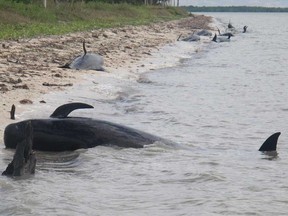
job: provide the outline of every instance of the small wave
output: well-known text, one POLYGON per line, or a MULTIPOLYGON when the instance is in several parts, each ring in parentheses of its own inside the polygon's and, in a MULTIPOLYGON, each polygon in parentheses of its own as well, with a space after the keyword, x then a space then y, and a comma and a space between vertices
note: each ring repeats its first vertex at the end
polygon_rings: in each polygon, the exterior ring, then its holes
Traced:
MULTIPOLYGON (((202 174, 198 174, 198 175, 191 178, 183 179, 182 182, 209 182, 207 181, 218 182, 225 181, 225 177, 219 175, 214 173, 200 173, 202 174)), ((191 176, 188 173, 184 175, 188 176, 186 175, 191 176)))
POLYGON ((140 76, 137 81, 139 83, 151 84, 153 82, 151 80, 144 76, 140 76))
POLYGON ((81 151, 75 151, 67 152, 69 151, 65 152, 38 152, 36 153, 37 161, 37 169, 42 170, 52 170, 56 171, 67 172, 71 171, 81 163, 79 159, 79 154, 80 156, 81 151))
POLYGON ((196 175, 193 173, 186 173, 185 175, 184 173, 184 178, 178 179, 166 180, 162 180, 162 183, 169 184, 174 183, 178 184, 189 183, 196 183, 213 182, 221 182, 225 181, 225 177, 218 175, 214 173, 203 173, 196 175))

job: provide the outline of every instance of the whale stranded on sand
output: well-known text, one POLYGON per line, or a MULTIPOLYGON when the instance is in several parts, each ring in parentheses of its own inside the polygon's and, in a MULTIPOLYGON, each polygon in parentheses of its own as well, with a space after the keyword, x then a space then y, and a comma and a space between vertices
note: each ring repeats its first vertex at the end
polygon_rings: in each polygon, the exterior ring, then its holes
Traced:
POLYGON ((212 36, 213 35, 212 32, 211 32, 208 30, 204 29, 196 33, 196 35, 201 36, 212 36))
POLYGON ((180 34, 177 40, 178 41, 184 41, 188 42, 199 41, 200 40, 200 36, 199 36, 195 34, 194 35, 194 31, 192 34, 188 36, 181 39, 182 34, 180 34))
POLYGON ((76 117, 67 117, 75 109, 93 108, 93 106, 82 103, 70 103, 58 107, 48 119, 30 119, 8 125, 5 129, 4 134, 4 141, 6 148, 15 148, 17 144, 23 140, 25 136, 23 132, 26 124, 29 120, 33 128, 33 150, 50 151, 66 151, 75 150, 83 148, 91 148, 100 145, 111 145, 128 148, 142 148, 146 145, 152 144, 158 141, 167 144, 173 144, 172 142, 150 134, 128 127, 118 124, 106 121, 88 118, 76 117))
POLYGON ((63 66, 60 66, 60 68, 67 68, 81 70, 91 70, 104 71, 103 64, 104 62, 103 57, 97 54, 91 53, 87 53, 85 45, 85 40, 83 43, 83 48, 84 54, 81 55, 76 57, 72 62, 68 63, 63 66))

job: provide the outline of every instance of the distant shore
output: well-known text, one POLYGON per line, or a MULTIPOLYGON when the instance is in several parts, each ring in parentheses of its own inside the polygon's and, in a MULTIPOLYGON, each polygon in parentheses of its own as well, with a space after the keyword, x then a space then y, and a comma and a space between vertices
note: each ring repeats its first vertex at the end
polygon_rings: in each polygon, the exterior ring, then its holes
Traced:
POLYGON ((212 18, 202 15, 199 15, 179 20, 164 22, 141 26, 129 26, 118 28, 93 30, 91 31, 74 33, 58 36, 43 37, 28 39, 1 41, 0 66, 0 90, 1 98, 0 105, 1 111, 0 120, 1 124, 0 131, 0 141, 3 137, 3 131, 7 124, 14 122, 16 120, 10 120, 10 109, 14 103, 16 107, 16 114, 23 111, 31 103, 45 103, 45 101, 40 101, 40 96, 49 92, 54 91, 69 90, 69 88, 83 79, 83 75, 91 74, 112 73, 119 73, 124 69, 128 70, 141 62, 139 61, 151 56, 151 53, 166 44, 175 42, 180 34, 186 35, 190 34, 193 30, 206 29, 211 29, 212 18), (88 52, 98 53, 104 57, 104 64, 105 72, 63 69, 58 67, 70 61, 75 57, 83 53, 82 43, 85 39, 88 52))
POLYGON ((283 13, 288 12, 288 8, 280 7, 265 7, 247 6, 185 6, 187 7, 182 7, 184 8, 188 11, 192 13, 195 12, 250 12, 265 13, 269 12, 274 13, 283 13))

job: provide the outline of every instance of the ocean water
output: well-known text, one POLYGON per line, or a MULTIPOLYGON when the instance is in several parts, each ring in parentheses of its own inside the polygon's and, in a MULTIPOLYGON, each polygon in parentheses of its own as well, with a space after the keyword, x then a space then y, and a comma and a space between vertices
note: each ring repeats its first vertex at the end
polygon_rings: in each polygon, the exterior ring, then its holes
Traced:
MULTIPOLYGON (((83 116, 103 119, 127 125, 171 140, 181 145, 174 147, 157 143, 141 149, 123 149, 99 146, 92 149, 61 153, 45 153, 37 152, 38 162, 35 176, 25 179, 11 179, 4 176, 0 177, 0 215, 166 215, 288 215, 288 187, 287 183, 288 151, 288 93, 287 89, 288 77, 287 69, 288 65, 288 14, 258 13, 212 13, 221 29, 225 28, 230 20, 238 32, 228 43, 206 43, 201 45, 197 52, 189 52, 189 44, 181 42, 168 46, 158 53, 165 59, 155 60, 160 62, 167 61, 165 67, 143 73, 138 81, 108 75, 96 76, 93 81, 81 84, 67 92, 53 93, 44 97, 46 103, 18 117, 24 118, 35 117, 46 117, 60 104, 73 101, 80 101, 92 104, 96 109, 72 112, 74 116, 83 116), (262 144, 272 133, 281 132, 278 144, 278 158, 270 158, 257 151, 262 144), (248 25, 248 33, 241 33, 243 25, 248 25)), ((3 171, 13 156, 13 151, 2 148, 0 152, 0 166, 3 171)))

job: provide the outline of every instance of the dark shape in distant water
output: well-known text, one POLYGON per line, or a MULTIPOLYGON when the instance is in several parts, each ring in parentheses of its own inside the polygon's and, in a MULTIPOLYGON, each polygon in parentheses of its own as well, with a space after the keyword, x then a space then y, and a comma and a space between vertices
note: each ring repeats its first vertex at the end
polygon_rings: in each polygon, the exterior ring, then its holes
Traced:
POLYGON ((218 36, 215 34, 212 40, 213 41, 217 43, 226 42, 230 42, 230 36, 231 38, 230 34, 228 37, 224 36, 218 36))
POLYGON ((68 63, 63 66, 60 66, 60 68, 67 68, 81 70, 91 70, 104 71, 103 64, 104 62, 103 57, 97 54, 91 53, 87 53, 85 45, 85 40, 83 43, 83 48, 84 54, 76 57, 72 62, 68 63))
POLYGON ((229 20, 228 27, 230 29, 234 28, 234 27, 229 20))
POLYGON ((142 148, 146 145, 152 144, 158 141, 168 144, 175 144, 170 141, 161 138, 135 129, 118 124, 106 121, 94 119, 77 117, 68 117, 69 113, 76 109, 93 108, 93 106, 82 103, 68 103, 70 104, 65 104, 57 108, 50 117, 49 119, 31 119, 8 125, 5 129, 4 134, 4 143, 7 148, 15 148, 17 144, 25 138, 23 133, 26 123, 30 121, 34 130, 33 147, 34 150, 49 151, 69 151, 84 148, 91 148, 100 145, 111 145, 128 148, 142 148))
POLYGON ((4 172, 3 171, 2 175, 11 176, 21 176, 33 174, 35 173, 36 161, 35 153, 32 151, 33 139, 33 129, 30 121, 26 121, 24 125, 23 131, 21 131, 21 136, 22 140, 16 143, 16 148, 14 156, 12 161, 8 166, 4 172))
POLYGON ((234 35, 230 32, 221 33, 219 28, 217 27, 219 35, 220 36, 225 36, 230 37, 228 36, 233 37, 234 35))
POLYGON ((244 26, 243 29, 243 33, 246 33, 248 26, 244 26))

